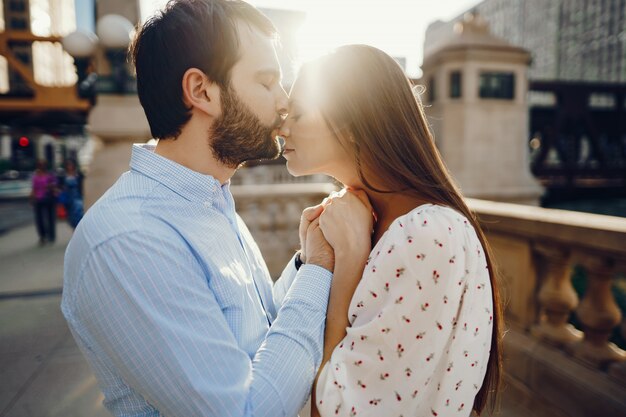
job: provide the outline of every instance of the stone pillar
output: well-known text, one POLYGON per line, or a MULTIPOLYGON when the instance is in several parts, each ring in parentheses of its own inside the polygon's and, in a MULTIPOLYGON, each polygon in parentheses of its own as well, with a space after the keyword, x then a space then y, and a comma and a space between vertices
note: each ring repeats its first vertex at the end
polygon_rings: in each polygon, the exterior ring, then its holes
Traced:
POLYGON ((569 317, 578 304, 578 297, 571 283, 571 267, 568 250, 548 245, 538 245, 534 248, 539 258, 543 260, 543 281, 538 297, 543 311, 540 323, 533 327, 531 332, 534 337, 560 347, 578 341, 582 339, 582 333, 568 323, 569 317))
MULTIPOLYGON (((611 365, 609 369, 609 375, 614 378, 621 382, 626 387, 626 361, 621 361, 611 365)), ((622 337, 626 340, 626 318, 624 318, 621 325, 620 329, 622 337)))
POLYGON ((621 313, 613 297, 611 290, 614 267, 612 261, 601 256, 596 256, 588 254, 578 256, 579 263, 585 268, 587 275, 587 288, 582 301, 575 312, 583 325, 584 339, 571 347, 574 356, 582 361, 595 367, 605 368, 611 363, 626 360, 626 352, 608 341, 613 330, 621 321, 621 313))
POLYGON ((488 24, 478 15, 470 14, 459 25, 455 35, 437 49, 426 54, 422 68, 424 76, 419 82, 427 88, 423 100, 427 106, 425 112, 433 128, 436 142, 444 160, 466 196, 483 199, 537 205, 543 190, 530 173, 530 166, 527 93, 528 89, 527 73, 531 57, 528 51, 510 44, 490 34, 488 24), (434 100, 431 93, 434 86, 434 100), (497 87, 488 88, 495 83, 497 87))
MULTIPOLYGON (((85 208, 90 207, 117 179, 121 174, 129 169, 129 162, 133 143, 144 143, 151 138, 149 126, 137 95, 126 91, 118 91, 109 89, 107 92, 99 91, 96 104, 91 111, 88 118, 89 131, 96 144, 97 150, 88 168, 85 180, 85 208)), ((107 15, 119 15, 129 20, 133 25, 139 23, 139 0, 112 0, 97 3, 98 20, 107 15)), ((104 78, 111 74, 111 63, 106 59, 105 47, 98 49, 96 56, 97 68, 98 73, 104 78)))

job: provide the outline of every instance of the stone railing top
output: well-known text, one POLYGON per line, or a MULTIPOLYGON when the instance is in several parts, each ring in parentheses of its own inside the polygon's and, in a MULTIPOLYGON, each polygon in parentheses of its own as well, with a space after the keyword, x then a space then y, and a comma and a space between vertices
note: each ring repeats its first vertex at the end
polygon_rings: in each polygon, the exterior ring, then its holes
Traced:
MULTIPOLYGON (((467 199, 470 208, 477 213, 486 232, 514 235, 544 243, 551 242, 571 248, 589 250, 603 255, 615 257, 626 262, 626 218, 530 206, 475 199, 467 199)), ((231 190, 234 196, 240 198, 279 198, 315 194, 328 194, 338 188, 332 183, 290 183, 281 184, 232 185, 231 190)))
POLYGON ((626 260, 626 218, 594 214, 505 203, 474 199, 466 199, 470 208, 477 213, 486 232, 492 232, 519 236, 540 241, 550 241, 575 248, 591 250, 620 258, 626 260))
POLYGON ((288 183, 286 184, 266 184, 244 185, 233 185, 230 187, 232 194, 236 197, 249 197, 260 198, 258 197, 275 198, 312 194, 329 194, 333 191, 337 191, 337 187, 331 183, 288 183))

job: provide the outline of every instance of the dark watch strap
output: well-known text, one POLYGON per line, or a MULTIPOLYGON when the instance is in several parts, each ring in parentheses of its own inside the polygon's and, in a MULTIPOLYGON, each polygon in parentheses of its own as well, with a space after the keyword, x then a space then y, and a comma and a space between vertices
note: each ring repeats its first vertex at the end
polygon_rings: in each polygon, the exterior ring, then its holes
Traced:
POLYGON ((297 252, 295 258, 294 257, 294 262, 296 270, 299 270, 303 263, 301 259, 301 252, 297 252))

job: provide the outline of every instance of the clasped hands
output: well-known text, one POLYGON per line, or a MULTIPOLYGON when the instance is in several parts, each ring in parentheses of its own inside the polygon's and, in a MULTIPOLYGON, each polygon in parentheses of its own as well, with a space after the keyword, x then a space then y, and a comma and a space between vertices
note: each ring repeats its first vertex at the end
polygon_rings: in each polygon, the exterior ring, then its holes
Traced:
POLYGON ((299 234, 301 249, 300 259, 306 263, 318 265, 334 272, 335 261, 340 260, 359 262, 366 260, 371 250, 371 237, 374 220, 372 207, 365 192, 361 190, 349 189, 344 189, 340 191, 332 193, 319 204, 305 209, 302 214, 299 229, 299 234))

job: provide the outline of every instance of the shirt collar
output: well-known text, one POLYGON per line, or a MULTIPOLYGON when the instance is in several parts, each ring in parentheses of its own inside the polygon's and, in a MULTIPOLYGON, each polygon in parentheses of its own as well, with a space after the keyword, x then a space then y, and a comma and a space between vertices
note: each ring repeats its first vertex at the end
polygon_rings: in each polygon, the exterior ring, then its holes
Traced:
POLYGON ((133 144, 130 165, 131 169, 149 177, 190 201, 210 203, 222 208, 226 202, 232 199, 229 188, 230 180, 223 185, 212 176, 199 173, 155 153, 156 145, 150 144, 133 144))

